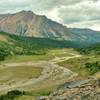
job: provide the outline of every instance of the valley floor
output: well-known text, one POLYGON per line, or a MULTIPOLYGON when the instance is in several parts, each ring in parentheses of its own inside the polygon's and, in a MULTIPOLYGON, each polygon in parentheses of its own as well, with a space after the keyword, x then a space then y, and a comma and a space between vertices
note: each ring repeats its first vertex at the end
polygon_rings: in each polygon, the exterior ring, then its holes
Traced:
POLYGON ((47 60, 41 61, 39 61, 35 62, 37 61, 33 62, 35 61, 31 62, 33 61, 28 62, 12 63, 8 63, 4 64, 0 70, 2 72, 1 75, 2 76, 4 76, 0 78, 0 81, 5 81, 0 84, 0 92, 2 92, 12 90, 18 88, 27 87, 31 85, 38 85, 36 84, 44 81, 51 81, 49 82, 53 85, 54 84, 59 84, 58 80, 59 81, 61 82, 61 80, 64 81, 64 80, 61 79, 65 78, 66 79, 65 81, 67 80, 74 77, 75 76, 77 76, 77 73, 75 73, 66 68, 62 67, 55 63, 61 62, 72 58, 80 57, 82 55, 79 55, 69 54, 73 56, 69 57, 55 57, 54 59, 46 61, 47 60), (34 69, 39 68, 42 70, 39 76, 35 77, 35 78, 31 75, 27 76, 29 75, 25 76, 26 71, 27 73, 32 73, 31 70, 35 70, 34 72, 36 75, 36 70, 34 69), (16 72, 14 73, 11 72, 15 70, 13 69, 21 71, 18 73, 16 72), (7 71, 8 72, 7 68, 8 69, 10 70, 7 76, 6 75, 7 71), (24 77, 20 77, 23 75, 19 75, 20 73, 22 74, 22 72, 24 77), (3 73, 3 70, 5 70, 5 73, 3 73), (27 72, 28 70, 31 72, 27 72), (19 69, 17 68, 20 67, 19 69), (30 70, 28 69, 31 68, 30 70), (24 71, 21 70, 26 70, 24 71), (13 75, 13 79, 12 77, 13 75), (7 81, 8 80, 10 81, 7 81))
MULTIPOLYGON (((16 58, 16 57, 9 60, 7 60, 3 62, 1 62, 0 67, 0 94, 3 94, 8 92, 9 91, 16 90, 32 92, 33 94, 37 96, 38 94, 39 93, 44 92, 44 94, 48 93, 55 90, 59 85, 64 84, 64 83, 74 79, 74 78, 80 74, 81 73, 76 72, 72 67, 70 69, 68 65, 65 65, 65 62, 68 61, 68 62, 73 60, 74 59, 82 58, 83 56, 79 54, 71 49, 63 49, 61 50, 54 50, 50 51, 47 55, 44 56, 43 54, 43 58, 39 56, 37 57, 31 56, 27 58, 25 58, 25 62, 23 57, 16 58), (20 58, 20 62, 19 60, 20 58)), ((14 99, 17 100, 33 100, 33 97, 35 96, 28 96, 28 95, 23 97, 24 99, 14 99), (29 97, 31 99, 25 99, 25 98, 29 97)))

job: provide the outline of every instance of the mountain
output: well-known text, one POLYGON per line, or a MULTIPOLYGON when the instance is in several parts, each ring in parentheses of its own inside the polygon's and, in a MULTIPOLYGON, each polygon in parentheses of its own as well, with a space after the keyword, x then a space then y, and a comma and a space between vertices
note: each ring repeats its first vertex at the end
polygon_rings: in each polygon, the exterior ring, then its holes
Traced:
POLYGON ((79 43, 85 42, 87 44, 95 43, 96 42, 100 42, 100 32, 92 31, 94 30, 84 29, 74 29, 68 28, 65 26, 49 19, 45 16, 37 15, 35 14, 31 11, 22 11, 17 13, 11 14, 1 14, 0 17, 0 31, 2 32, 6 32, 12 34, 19 35, 17 36, 31 37, 48 38, 52 39, 61 40, 67 40, 81 42, 79 43))
POLYGON ((95 31, 90 29, 86 29, 74 28, 70 28, 70 30, 75 36, 76 34, 76 37, 78 40, 85 41, 93 43, 96 42, 100 42, 100 31, 95 31))
POLYGON ((0 31, 4 31, 5 32, 14 34, 22 36, 38 37, 52 38, 65 39, 69 40, 67 39, 72 39, 73 35, 67 28, 67 27, 60 24, 49 19, 44 16, 41 16, 37 15, 30 11, 22 11, 14 14, 8 14, 0 15, 0 31))

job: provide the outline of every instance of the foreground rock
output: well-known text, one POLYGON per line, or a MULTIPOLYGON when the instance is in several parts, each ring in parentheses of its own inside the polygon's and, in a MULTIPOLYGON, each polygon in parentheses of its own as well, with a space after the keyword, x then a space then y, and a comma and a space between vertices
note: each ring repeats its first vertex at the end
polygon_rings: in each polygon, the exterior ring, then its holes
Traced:
POLYGON ((79 80, 77 81, 67 82, 63 85, 58 88, 57 91, 56 91, 52 93, 47 97, 45 97, 41 98, 41 97, 36 100, 100 100, 100 87, 99 89, 100 85, 100 79, 94 80, 93 79, 91 80, 87 79, 89 80, 79 80))

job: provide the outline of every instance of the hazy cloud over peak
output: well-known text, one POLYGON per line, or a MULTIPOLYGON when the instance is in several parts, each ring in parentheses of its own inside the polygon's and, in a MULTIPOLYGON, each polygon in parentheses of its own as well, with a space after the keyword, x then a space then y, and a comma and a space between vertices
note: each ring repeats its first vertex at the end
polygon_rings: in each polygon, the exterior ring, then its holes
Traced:
POLYGON ((57 21, 70 27, 81 27, 86 28, 86 27, 94 29, 100 30, 99 28, 100 26, 100 0, 0 0, 0 13, 10 13, 17 12, 21 10, 31 10, 36 13, 38 14, 42 14, 47 16, 47 17, 52 19, 53 20, 57 21))

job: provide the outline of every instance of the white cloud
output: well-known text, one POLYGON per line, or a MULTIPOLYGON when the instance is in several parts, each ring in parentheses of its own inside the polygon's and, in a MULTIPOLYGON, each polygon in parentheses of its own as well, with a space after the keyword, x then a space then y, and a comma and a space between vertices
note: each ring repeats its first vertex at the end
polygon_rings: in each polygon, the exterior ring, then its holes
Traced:
POLYGON ((95 30, 99 30, 100 32, 100 20, 92 20, 94 21, 89 21, 77 22, 73 24, 69 24, 68 27, 75 28, 79 28, 77 27, 84 28, 90 28, 95 30))
POLYGON ((39 14, 45 15, 49 18, 51 18, 51 19, 61 23, 64 24, 65 24, 72 27, 72 26, 75 27, 86 27, 100 30, 99 28, 100 26, 100 0, 0 0, 0 13, 10 13, 17 12, 21 10, 31 10, 36 13, 39 14), (95 21, 95 25, 94 23, 95 21))
POLYGON ((31 11, 32 5, 33 7, 32 0, 0 0, 0 13, 10 13, 19 11, 25 9, 23 10, 27 10, 30 9, 31 11))

